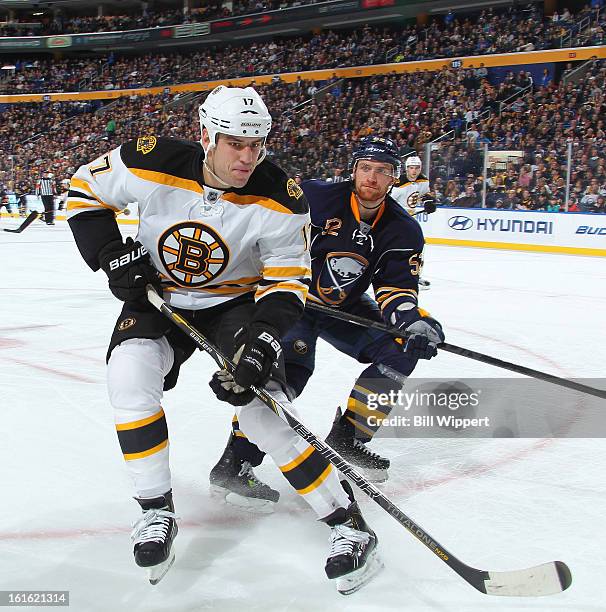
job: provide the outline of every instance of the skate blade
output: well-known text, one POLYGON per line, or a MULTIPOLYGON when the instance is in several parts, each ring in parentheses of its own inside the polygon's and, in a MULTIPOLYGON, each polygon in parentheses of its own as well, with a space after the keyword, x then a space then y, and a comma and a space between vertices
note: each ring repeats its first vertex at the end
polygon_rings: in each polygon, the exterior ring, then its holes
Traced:
POLYGON ((367 479, 368 480, 373 483, 382 483, 387 481, 389 476, 388 475, 388 471, 383 469, 378 469, 364 468, 363 472, 367 479))
POLYGON ((146 568, 148 573, 149 582, 153 585, 158 584, 166 574, 173 564, 175 559, 175 553, 171 550, 170 556, 163 562, 157 565, 146 568))
POLYGON ((338 592, 343 595, 348 595, 353 594, 369 582, 383 569, 384 565, 377 553, 376 548, 368 558, 364 566, 355 571, 335 579, 338 592))
POLYGON ((275 503, 269 500, 247 497, 240 495, 220 486, 211 484, 210 487, 211 496, 222 499, 227 504, 238 509, 257 514, 270 514, 274 512, 275 508, 275 503))

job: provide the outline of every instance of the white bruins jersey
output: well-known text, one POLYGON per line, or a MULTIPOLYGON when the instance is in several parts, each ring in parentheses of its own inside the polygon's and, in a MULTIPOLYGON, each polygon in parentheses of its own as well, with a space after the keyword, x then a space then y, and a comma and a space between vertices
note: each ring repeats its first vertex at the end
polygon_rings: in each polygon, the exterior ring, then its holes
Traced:
POLYGON ((311 276, 309 245, 310 218, 308 204, 301 188, 278 167, 267 160, 258 165, 244 188, 221 191, 204 185, 202 172, 204 152, 200 144, 173 139, 148 136, 126 143, 79 169, 72 178, 67 202, 68 218, 79 249, 90 267, 98 270, 98 253, 109 241, 120 238, 114 215, 133 202, 138 202, 139 222, 137 238, 149 252, 154 265, 161 273, 165 301, 176 307, 194 310, 211 307, 248 293, 254 293, 255 301, 277 292, 284 292, 304 304, 311 276))
POLYGON ((394 199, 411 215, 420 203, 423 196, 430 191, 429 180, 423 174, 419 174, 416 180, 412 181, 407 180, 401 185, 397 187, 393 187, 389 195, 394 199))

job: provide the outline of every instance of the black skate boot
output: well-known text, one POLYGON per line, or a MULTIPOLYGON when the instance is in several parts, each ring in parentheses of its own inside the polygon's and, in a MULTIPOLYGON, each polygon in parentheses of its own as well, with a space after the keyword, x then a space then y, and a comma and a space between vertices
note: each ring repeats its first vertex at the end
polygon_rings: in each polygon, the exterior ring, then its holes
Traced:
POLYGON ((257 478, 250 463, 236 458, 231 437, 227 446, 219 461, 210 472, 210 487, 211 493, 220 496, 229 504, 251 511, 261 513, 272 513, 274 509, 274 504, 278 502, 280 494, 257 478))
POLYGON ((385 482, 388 478, 388 470, 390 466, 390 461, 371 451, 367 448, 366 444, 355 437, 355 428, 347 419, 342 416, 340 407, 338 407, 332 428, 325 441, 330 446, 346 460, 355 466, 362 469, 367 479, 371 482, 385 482))
POLYGON ((331 527, 330 542, 330 550, 325 569, 328 578, 336 580, 337 591, 344 595, 352 594, 366 584, 384 567, 377 553, 378 540, 376 535, 363 518, 358 505, 353 496, 351 488, 345 480, 340 482, 352 501, 347 509, 339 508, 323 521, 331 527))
POLYGON ((161 580, 173 564, 175 556, 172 546, 173 541, 178 531, 172 498, 172 490, 161 496, 149 499, 135 498, 143 510, 143 515, 134 525, 131 537, 134 543, 134 553, 135 561, 138 566, 147 568, 150 582, 153 586, 161 580))

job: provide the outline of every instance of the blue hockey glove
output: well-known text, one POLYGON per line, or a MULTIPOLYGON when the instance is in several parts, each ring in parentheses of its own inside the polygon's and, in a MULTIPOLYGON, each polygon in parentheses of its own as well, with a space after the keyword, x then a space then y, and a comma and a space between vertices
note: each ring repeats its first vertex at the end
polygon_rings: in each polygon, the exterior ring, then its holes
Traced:
POLYGON ((397 328, 409 335, 403 342, 403 351, 415 359, 430 359, 437 355, 437 345, 445 341, 445 336, 440 323, 423 310, 410 303, 407 303, 400 306, 392 315, 392 320, 395 324, 397 328))

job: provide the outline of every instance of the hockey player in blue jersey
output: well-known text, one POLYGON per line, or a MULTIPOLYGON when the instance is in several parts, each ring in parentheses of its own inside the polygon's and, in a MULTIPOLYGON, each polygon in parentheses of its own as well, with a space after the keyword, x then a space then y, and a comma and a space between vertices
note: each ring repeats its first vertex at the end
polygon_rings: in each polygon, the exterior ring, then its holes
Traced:
MULTIPOLYGON (((310 205, 312 224, 311 234, 312 282, 307 300, 395 326, 412 334, 404 344, 383 331, 360 327, 309 309, 282 339, 289 395, 294 398, 301 394, 314 370, 317 339, 321 338, 345 354, 367 365, 353 385, 343 415, 339 407, 332 429, 325 440, 347 460, 364 470, 368 478, 377 482, 386 481, 389 461, 370 451, 366 445, 379 428, 367 420, 369 395, 399 390, 419 359, 430 359, 437 354, 437 344, 445 340, 441 325, 418 306, 418 279, 422 269, 424 240, 420 225, 388 195, 400 173, 401 165, 398 150, 392 140, 376 137, 366 137, 353 154, 350 182, 330 183, 315 180, 303 182, 301 186, 310 205), (375 300, 365 293, 370 286, 374 290, 375 300)), ((259 465, 264 455, 242 435, 234 418, 234 431, 222 458, 210 473, 212 488, 226 491, 226 500, 245 506, 270 505, 277 500, 277 492, 267 495, 268 486, 246 482, 238 474, 243 464, 259 465)), ((217 377, 210 384, 219 397, 237 404, 238 399, 227 383, 222 386, 217 377)), ((377 408, 387 416, 392 407, 388 405, 377 408)))

